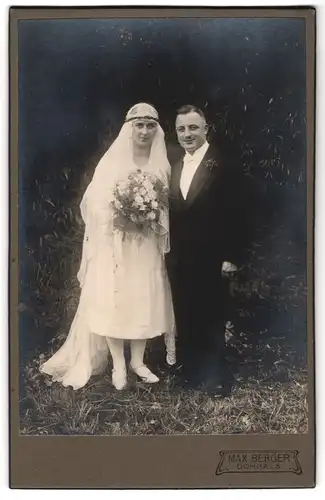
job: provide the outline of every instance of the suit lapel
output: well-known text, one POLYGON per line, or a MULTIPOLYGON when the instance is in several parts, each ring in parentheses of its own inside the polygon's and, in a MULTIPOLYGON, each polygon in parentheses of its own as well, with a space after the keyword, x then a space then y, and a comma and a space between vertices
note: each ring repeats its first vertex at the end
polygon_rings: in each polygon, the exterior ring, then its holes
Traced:
POLYGON ((183 161, 181 158, 174 166, 172 170, 171 183, 171 196, 173 200, 179 200, 181 194, 180 191, 180 181, 183 165, 183 161))
POLYGON ((196 171, 194 175, 191 183, 189 189, 185 202, 187 207, 191 206, 205 186, 214 176, 213 168, 207 164, 208 160, 212 161, 214 158, 214 152, 210 145, 206 153, 196 171))

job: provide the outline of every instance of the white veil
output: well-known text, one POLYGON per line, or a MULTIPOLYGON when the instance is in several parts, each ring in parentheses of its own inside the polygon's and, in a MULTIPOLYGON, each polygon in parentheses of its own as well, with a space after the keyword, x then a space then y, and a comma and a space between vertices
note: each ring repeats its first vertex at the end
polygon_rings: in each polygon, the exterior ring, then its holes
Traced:
MULTIPOLYGON (((79 281, 82 285, 86 269, 87 260, 91 257, 101 243, 100 239, 103 237, 103 227, 106 227, 106 237, 109 222, 111 223, 110 230, 113 231, 111 202, 113 198, 113 191, 118 181, 126 178, 129 173, 134 172, 137 168, 133 160, 132 120, 144 118, 151 119, 158 121, 158 113, 154 107, 146 103, 140 103, 135 105, 128 111, 125 122, 122 127, 118 136, 98 163, 93 178, 86 191, 80 204, 81 214, 85 224, 85 231, 82 260, 78 276, 79 281)), ((170 175, 170 165, 168 161, 163 129, 158 123, 157 130, 152 143, 148 165, 146 169, 163 181, 167 186, 170 175)), ((169 243, 169 224, 168 211, 166 210, 161 216, 159 224, 162 229, 162 233, 159 238, 160 250, 164 254, 170 250, 169 243)), ((111 243, 114 244, 114 238, 111 243)))
MULTIPOLYGON (((131 108, 127 115, 126 120, 117 138, 101 159, 95 171, 93 178, 84 195, 81 204, 81 213, 85 223, 85 232, 81 264, 78 275, 82 290, 78 308, 65 343, 49 360, 40 367, 41 371, 50 375, 65 386, 71 385, 75 389, 83 387, 87 382, 92 374, 101 373, 107 365, 108 346, 105 337, 92 332, 102 332, 110 306, 114 301, 114 260, 119 251, 118 242, 122 239, 114 234, 111 203, 116 182, 136 169, 132 156, 132 125, 130 120, 139 117, 158 120, 158 114, 152 106, 142 103, 131 108), (92 264, 92 271, 87 275, 87 266, 92 264)), ((151 149, 148 167, 152 173, 167 183, 170 172, 170 168, 167 158, 163 129, 158 125, 151 149)), ((168 214, 167 209, 160 222, 165 232, 157 238, 161 243, 162 253, 169 251, 169 233, 168 214)), ((173 331, 165 337, 168 359, 174 360, 175 355, 175 342, 173 331)))

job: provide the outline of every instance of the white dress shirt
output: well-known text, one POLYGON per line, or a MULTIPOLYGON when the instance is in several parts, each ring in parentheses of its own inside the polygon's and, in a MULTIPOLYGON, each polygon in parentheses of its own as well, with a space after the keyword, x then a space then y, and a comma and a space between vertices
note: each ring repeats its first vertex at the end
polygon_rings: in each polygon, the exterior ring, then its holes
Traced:
POLYGON ((202 161, 202 160, 208 149, 210 143, 205 142, 202 146, 195 151, 192 155, 186 151, 183 162, 183 167, 181 175, 180 184, 180 188, 184 199, 186 199, 192 181, 197 169, 202 161))

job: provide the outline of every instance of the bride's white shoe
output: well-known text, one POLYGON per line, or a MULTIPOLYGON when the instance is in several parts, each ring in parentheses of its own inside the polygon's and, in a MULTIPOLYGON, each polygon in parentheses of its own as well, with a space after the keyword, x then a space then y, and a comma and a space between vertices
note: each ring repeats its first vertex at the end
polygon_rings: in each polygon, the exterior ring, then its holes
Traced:
POLYGON ((118 390, 121 390, 125 388, 127 383, 126 371, 124 370, 119 370, 113 369, 112 372, 112 383, 114 387, 118 390))
POLYGON ((155 383, 159 382, 159 378, 153 373, 144 365, 141 365, 137 367, 130 365, 130 367, 134 373, 136 373, 144 382, 149 383, 155 383))

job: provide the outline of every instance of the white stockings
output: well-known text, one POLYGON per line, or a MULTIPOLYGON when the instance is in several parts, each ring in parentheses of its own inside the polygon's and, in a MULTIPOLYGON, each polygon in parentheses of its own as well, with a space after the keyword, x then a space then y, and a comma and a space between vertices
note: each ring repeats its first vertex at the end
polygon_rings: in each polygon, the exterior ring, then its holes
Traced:
MULTIPOLYGON (((117 390, 121 390, 126 387, 127 379, 127 375, 124 351, 124 339, 107 338, 107 341, 112 358, 113 363, 112 378, 112 383, 117 390)), ((130 341, 131 351, 131 356, 130 367, 145 383, 155 383, 159 381, 158 377, 151 372, 144 364, 143 361, 146 344, 146 340, 135 339, 130 341)))

